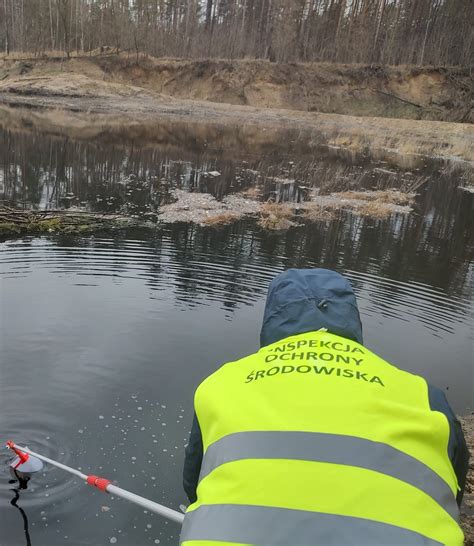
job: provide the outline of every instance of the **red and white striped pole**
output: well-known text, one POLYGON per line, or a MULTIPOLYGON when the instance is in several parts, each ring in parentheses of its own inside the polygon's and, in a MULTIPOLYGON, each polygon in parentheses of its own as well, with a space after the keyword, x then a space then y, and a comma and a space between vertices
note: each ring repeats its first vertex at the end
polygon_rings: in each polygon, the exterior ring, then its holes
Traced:
POLYGON ((77 470, 49 458, 36 453, 27 448, 18 446, 9 440, 7 447, 16 453, 20 460, 24 462, 28 461, 30 456, 52 465, 78 477, 90 485, 100 490, 117 496, 140 506, 150 511, 182 524, 184 518, 184 514, 164 506, 145 498, 113 485, 109 480, 93 475, 87 475, 77 470))

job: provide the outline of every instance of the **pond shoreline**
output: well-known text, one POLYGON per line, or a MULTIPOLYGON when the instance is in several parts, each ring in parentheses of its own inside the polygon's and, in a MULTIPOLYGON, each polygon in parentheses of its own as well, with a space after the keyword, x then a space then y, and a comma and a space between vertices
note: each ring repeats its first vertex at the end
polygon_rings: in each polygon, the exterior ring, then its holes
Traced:
POLYGON ((16 93, 0 91, 0 127, 16 130, 34 130, 57 136, 102 142, 128 144, 138 142, 150 145, 176 141, 176 133, 188 134, 190 125, 209 136, 203 135, 203 146, 217 133, 243 133, 258 134, 261 146, 273 145, 281 136, 282 130, 299 132, 301 142, 314 149, 325 147, 380 159, 389 159, 405 165, 409 158, 428 158, 474 164, 474 128, 469 124, 445 122, 355 116, 263 108, 178 99, 153 95, 139 90, 133 98, 113 94, 102 96, 79 96, 66 96, 41 89, 35 92, 16 93), (174 126, 174 136, 170 135, 170 123, 174 126))

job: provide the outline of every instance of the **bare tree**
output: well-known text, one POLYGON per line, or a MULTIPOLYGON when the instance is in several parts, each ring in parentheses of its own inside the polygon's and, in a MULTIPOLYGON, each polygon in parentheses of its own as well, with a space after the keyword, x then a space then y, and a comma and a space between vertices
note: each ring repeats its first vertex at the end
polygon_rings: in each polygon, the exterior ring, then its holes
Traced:
POLYGON ((4 29, 5 34, 4 41, 5 44, 4 48, 6 55, 9 55, 10 51, 9 31, 8 20, 7 0, 4 0, 4 20, 5 24, 4 29))

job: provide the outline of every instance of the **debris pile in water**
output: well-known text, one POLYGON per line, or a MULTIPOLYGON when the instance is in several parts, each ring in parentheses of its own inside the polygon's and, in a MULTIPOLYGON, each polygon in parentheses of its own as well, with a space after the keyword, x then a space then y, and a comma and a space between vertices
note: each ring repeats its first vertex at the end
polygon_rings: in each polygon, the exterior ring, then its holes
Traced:
POLYGON ((407 193, 396 190, 388 190, 384 191, 349 191, 336 193, 332 193, 326 196, 316 195, 312 200, 324 209, 349 210, 358 215, 376 218, 385 218, 394 213, 406 214, 412 211, 411 205, 413 205, 415 197, 415 193, 407 193))
POLYGON ((174 202, 160 206, 156 213, 125 214, 95 213, 72 207, 65 210, 45 210, 37 211, 0 207, 0 234, 47 233, 57 232, 70 233, 85 233, 103 229, 117 229, 131 227, 152 227, 157 224, 182 222, 216 227, 230 224, 246 216, 257 217, 259 225, 266 230, 285 230, 305 222, 328 221, 342 211, 350 211, 355 214, 382 219, 394 213, 405 214, 411 212, 415 195, 394 190, 384 191, 350 191, 320 195, 317 189, 309 193, 309 200, 298 203, 292 202, 275 203, 258 201, 259 192, 226 195, 220 202, 209 193, 190 192, 177 189, 170 192, 174 202))
MULTIPOLYGON (((415 194, 393 190, 381 191, 339 192, 321 196, 317 190, 312 192, 309 200, 300 203, 286 202, 282 203, 262 202, 249 198, 249 192, 230 195, 219 201, 209 194, 201 193, 191 193, 181 190, 175 190, 173 194, 176 200, 173 204, 161 206, 159 220, 166 223, 189 222, 211 226, 227 225, 246 216, 258 216, 260 226, 267 230, 285 230, 300 223, 330 220, 340 211, 349 211, 359 215, 383 219, 394 213, 406 214, 411 212, 415 194)), ((259 195, 256 191, 255 198, 259 195)))
POLYGON ((129 227, 144 223, 131 217, 114 214, 99 214, 71 208, 66 210, 42 210, 38 211, 17 209, 3 206, 0 210, 0 235, 9 234, 44 233, 60 232, 65 233, 89 233, 101 229, 116 229, 120 227, 129 227))
POLYGON ((176 202, 161 207, 160 210, 159 220, 164 223, 189 222, 205 225, 224 225, 248 215, 255 215, 258 211, 261 205, 257 201, 249 199, 237 194, 228 195, 221 201, 219 201, 209 194, 203 193, 193 193, 178 189, 173 192, 176 202))
POLYGON ((289 204, 264 203, 260 208, 260 214, 259 225, 267 230, 279 231, 289 229, 297 224, 292 220, 295 216, 295 209, 289 204))

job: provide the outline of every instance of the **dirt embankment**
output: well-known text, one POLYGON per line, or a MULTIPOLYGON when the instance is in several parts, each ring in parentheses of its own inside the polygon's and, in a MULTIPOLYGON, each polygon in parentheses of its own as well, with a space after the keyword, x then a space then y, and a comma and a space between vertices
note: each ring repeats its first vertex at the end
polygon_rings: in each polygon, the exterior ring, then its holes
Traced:
POLYGON ((49 58, 38 60, 0 60, 0 126, 19 129, 31 128, 76 138, 99 138, 125 141, 158 142, 175 140, 177 134, 187 134, 190 124, 205 126, 209 136, 217 132, 251 132, 267 145, 273 145, 281 136, 274 131, 292 129, 305 135, 304 139, 314 145, 323 145, 371 155, 379 158, 396 155, 404 159, 409 156, 425 156, 474 161, 474 130, 472 124, 395 118, 425 118, 464 121, 471 119, 471 83, 462 70, 406 69, 391 69, 312 64, 276 64, 259 61, 189 61, 142 59, 137 64, 132 57, 114 56, 70 58, 49 58), (182 124, 178 129, 169 127, 169 123, 182 124))
POLYGON ((124 82, 133 83, 154 91, 179 98, 201 100, 266 108, 277 108, 361 116, 376 116, 411 119, 463 122, 474 121, 472 105, 473 85, 467 69, 410 68, 390 67, 385 68, 360 65, 342 65, 322 63, 272 63, 264 61, 161 61, 149 59, 139 64, 123 59, 105 57, 96 59, 97 64, 105 73, 124 82))
MULTIPOLYGON (((267 108, 273 108, 363 116, 370 116, 460 122, 473 122, 473 85, 468 69, 413 67, 385 67, 320 63, 273 63, 258 60, 236 61, 207 60, 203 61, 169 60, 146 58, 137 59, 124 55, 98 56, 65 59, 59 58, 47 58, 40 60, 0 60, 0 79, 5 87, 15 92, 34 92, 34 85, 28 87, 27 81, 33 78, 67 78, 71 74, 84 76, 91 80, 113 84, 130 85, 176 98, 267 108)), ((86 81, 70 82, 70 91, 77 82, 82 90, 86 81)))

